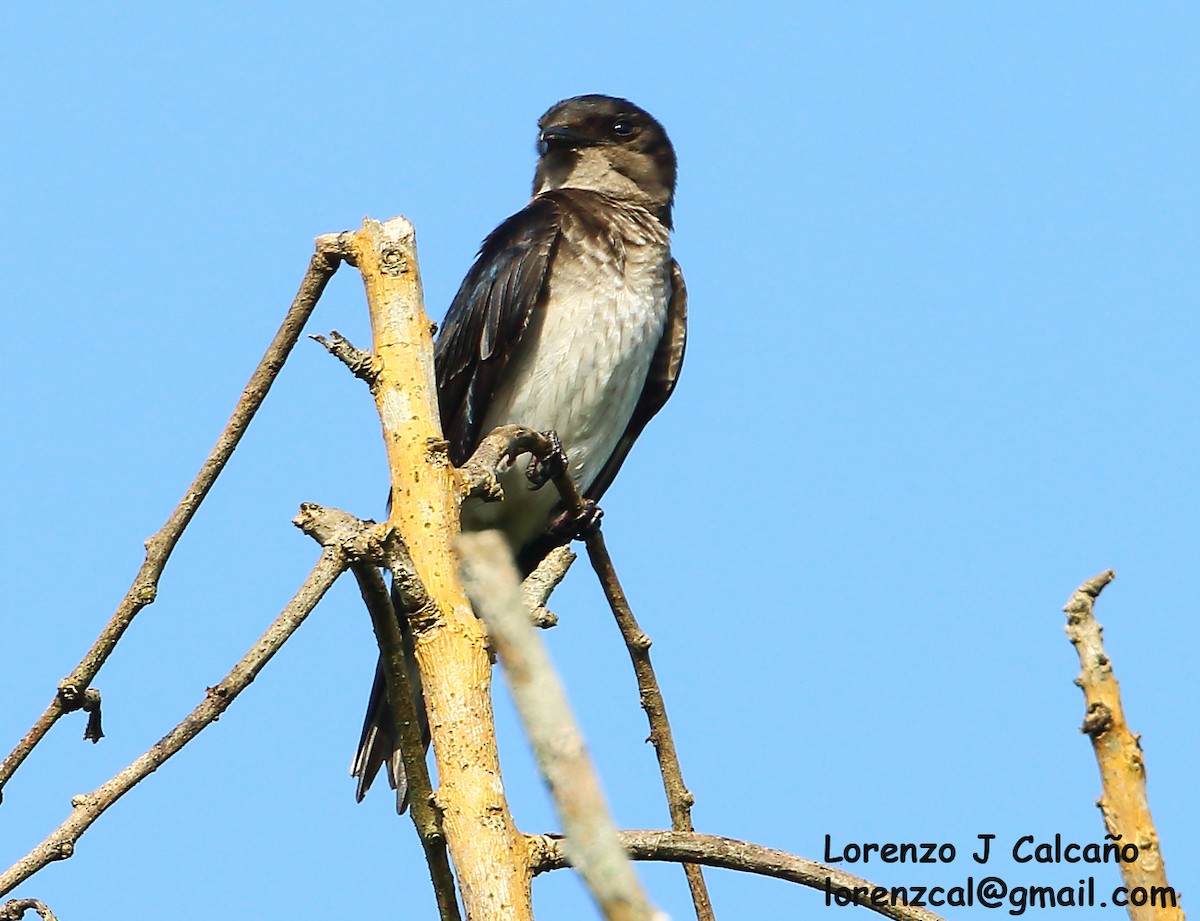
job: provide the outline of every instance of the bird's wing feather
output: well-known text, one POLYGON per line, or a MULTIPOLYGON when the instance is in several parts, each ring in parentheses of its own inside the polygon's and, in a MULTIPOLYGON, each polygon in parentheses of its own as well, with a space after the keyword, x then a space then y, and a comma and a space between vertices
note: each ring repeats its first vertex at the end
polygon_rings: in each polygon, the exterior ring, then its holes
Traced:
POLYGON ((450 443, 451 462, 461 466, 476 446, 498 380, 536 310, 544 305, 550 268, 561 234, 561 212, 556 196, 546 195, 535 198, 528 206, 501 224, 484 242, 476 260, 464 280, 448 312, 434 350, 439 401, 444 432, 450 443))
POLYGON ((671 294, 663 334, 654 354, 644 387, 631 418, 614 451, 594 481, 586 486, 584 493, 586 498, 598 501, 613 481, 636 439, 649 421, 666 403, 678 381, 686 346, 687 308, 687 291, 678 262, 672 260, 670 272, 671 294))

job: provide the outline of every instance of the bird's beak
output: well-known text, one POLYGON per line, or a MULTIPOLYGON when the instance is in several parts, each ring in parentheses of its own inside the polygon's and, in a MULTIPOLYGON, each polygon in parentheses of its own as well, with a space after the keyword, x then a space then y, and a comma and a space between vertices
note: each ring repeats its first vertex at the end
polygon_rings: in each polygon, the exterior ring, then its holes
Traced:
POLYGON ((544 150, 551 148, 574 148, 588 146, 593 146, 596 142, 587 136, 567 126, 551 125, 542 129, 539 136, 539 146, 544 150))

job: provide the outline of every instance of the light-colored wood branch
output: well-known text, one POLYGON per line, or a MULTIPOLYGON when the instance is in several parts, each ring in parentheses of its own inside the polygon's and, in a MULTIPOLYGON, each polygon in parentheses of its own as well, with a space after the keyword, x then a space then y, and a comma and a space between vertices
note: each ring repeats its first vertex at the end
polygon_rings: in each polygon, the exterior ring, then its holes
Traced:
POLYGON ((464 584, 475 610, 484 621, 507 677, 514 701, 565 832, 564 847, 607 921, 649 921, 666 918, 653 908, 618 840, 599 782, 561 684, 546 651, 530 623, 517 569, 506 539, 496 530, 463 534, 456 541, 464 584))
POLYGON ((323 595, 348 565, 348 556, 337 544, 344 536, 336 531, 319 536, 326 549, 299 590, 267 630, 224 679, 208 690, 205 699, 163 739, 93 792, 73 797, 71 815, 53 833, 0 876, 0 896, 4 895, 49 863, 69 858, 81 836, 104 812, 138 783, 159 768, 205 728, 217 720, 303 622, 323 595))
POLYGON ((546 607, 550 595, 565 577, 576 556, 566 545, 551 551, 526 578, 522 584, 522 593, 533 626, 544 628, 554 627, 558 622, 557 616, 546 607))
POLYGON ((373 357, 370 352, 358 348, 335 330, 326 335, 313 335, 309 337, 322 345, 332 355, 342 362, 352 374, 374 388, 377 371, 373 357))
POLYGON ((450 542, 459 530, 460 481, 450 463, 438 416, 432 352, 432 327, 424 311, 413 227, 407 220, 398 217, 384 224, 367 219, 360 230, 330 237, 338 252, 358 267, 363 276, 372 328, 375 379, 372 389, 381 421, 391 480, 391 525, 401 536, 433 605, 429 614, 411 619, 417 661, 426 702, 439 781, 436 797, 468 921, 533 918, 527 855, 504 795, 496 745, 490 686, 491 670, 485 634, 462 589, 450 542))
POLYGON ((20 921, 28 911, 35 911, 43 921, 57 921, 55 914, 41 901, 34 899, 14 899, 0 906, 0 921, 20 921))
MULTIPOLYGON (((1136 844, 1137 860, 1119 863, 1123 882, 1131 891, 1139 887, 1148 892, 1168 889, 1166 872, 1147 797, 1145 764, 1139 736, 1132 733, 1127 725, 1112 664, 1102 645, 1103 628, 1094 618, 1094 603, 1105 586, 1115 578, 1114 570, 1108 570, 1083 583, 1073 594, 1064 608, 1067 618, 1066 631, 1079 656, 1081 671, 1075 682, 1083 691, 1087 709, 1081 731, 1090 737, 1101 775, 1102 793, 1097 803, 1102 812, 1108 835, 1120 846, 1136 844)), ((1183 910, 1177 905, 1131 904, 1127 907, 1132 921, 1183 921, 1183 910)))
POLYGON ((40 718, 0 766, 0 799, 5 785, 44 736, 63 715, 78 709, 88 709, 89 719, 85 738, 97 741, 101 735, 99 693, 89 686, 136 615, 154 600, 160 576, 182 534, 217 479, 258 410, 303 329, 329 279, 337 269, 340 257, 327 239, 319 242, 296 296, 282 324, 251 377, 215 445, 184 496, 159 531, 146 541, 146 556, 128 592, 90 650, 71 673, 60 682, 54 699, 40 718))
MULTIPOLYGON (((875 904, 870 896, 876 891, 888 889, 851 874, 786 852, 739 840, 692 832, 640 830, 619 832, 619 839, 632 859, 689 863, 758 874, 792 882, 829 893, 841 890, 857 894, 860 906, 898 921, 942 921, 939 916, 925 909, 899 904, 875 904)), ((530 846, 533 857, 535 874, 570 866, 563 840, 550 836, 531 836, 530 846)))

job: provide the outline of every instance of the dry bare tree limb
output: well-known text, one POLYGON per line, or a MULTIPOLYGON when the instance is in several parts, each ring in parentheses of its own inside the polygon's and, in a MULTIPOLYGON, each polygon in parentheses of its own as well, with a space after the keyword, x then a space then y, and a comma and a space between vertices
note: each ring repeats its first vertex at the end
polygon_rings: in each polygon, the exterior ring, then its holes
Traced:
MULTIPOLYGON (((898 921, 942 921, 939 916, 925 909, 899 904, 872 904, 871 893, 878 890, 888 891, 889 887, 880 886, 849 873, 782 851, 739 840, 694 832, 637 830, 619 832, 620 841, 634 860, 683 862, 758 874, 788 881, 826 892, 842 889, 860 894, 861 906, 898 921)), ((531 836, 534 875, 570 866, 562 840, 556 836, 531 836)))
POLYGON ((416 656, 427 709, 439 781, 436 797, 468 921, 533 918, 526 842, 516 828, 501 783, 490 688, 491 670, 485 634, 462 589, 450 540, 459 532, 459 482, 449 459, 438 416, 430 323, 424 311, 413 227, 406 219, 397 218, 383 224, 366 218, 360 230, 325 238, 363 274, 371 323, 376 375, 372 389, 381 421, 391 480, 390 525, 401 535, 432 604, 432 615, 411 618, 416 656))
POLYGON ((4 895, 47 864, 72 857, 76 843, 83 834, 106 810, 144 778, 155 771, 223 713, 302 623, 328 589, 348 565, 348 556, 338 543, 341 538, 337 532, 325 535, 322 555, 296 594, 254 645, 221 682, 208 690, 205 699, 180 723, 162 739, 129 765, 91 793, 78 795, 72 799, 73 812, 54 832, 0 876, 0 896, 4 895))
POLYGON ((477 613, 483 620, 505 671, 514 701, 565 831, 564 848, 608 921, 649 921, 666 918, 653 908, 617 836, 599 782, 564 691, 546 651, 530 624, 516 565, 506 539, 496 530, 462 534, 457 541, 463 583, 477 613))
POLYGON ((146 541, 146 555, 133 583, 95 643, 72 672, 59 683, 54 699, 40 718, 0 766, 0 800, 6 783, 53 725, 65 714, 81 708, 89 709, 89 723, 84 737, 96 742, 101 735, 99 693, 89 686, 136 615, 155 599, 158 582, 174 547, 236 448, 299 337, 327 283, 339 265, 338 253, 320 240, 296 296, 282 324, 251 377, 215 445, 184 496, 159 531, 146 541))
MULTIPOLYGON (((694 831, 690 814, 695 799, 684 782, 663 698, 649 655, 651 641, 638 624, 621 586, 601 532, 598 527, 584 537, 590 561, 599 579, 630 654, 638 685, 641 704, 647 715, 674 831, 694 831)), ((460 470, 468 494, 486 499, 499 497, 500 489, 496 473, 501 462, 513 460, 526 451, 543 460, 553 447, 544 434, 516 425, 497 427, 486 437, 470 460, 460 470)), ((684 867, 698 921, 714 921, 715 916, 700 867, 686 863, 684 867)), ((588 506, 569 473, 565 469, 554 476, 554 482, 568 510, 580 512, 588 506)))
POLYGON ((557 616, 546 607, 549 597, 565 577, 576 556, 568 546, 562 546, 551 551, 525 579, 522 584, 522 593, 532 624, 543 629, 555 626, 558 621, 557 616))
MULTIPOLYGON (((1066 631, 1079 656, 1082 670, 1074 683, 1083 690, 1087 709, 1081 731, 1090 737, 1101 774, 1102 794, 1097 803, 1102 812, 1108 835, 1125 845, 1131 842, 1139 848, 1136 861, 1119 863, 1123 882, 1131 890, 1137 888, 1168 887, 1158 836, 1151 816, 1146 789, 1146 770, 1139 737, 1131 732, 1124 716, 1119 687, 1109 658, 1102 645, 1102 627, 1094 618, 1094 602, 1105 586, 1115 578, 1114 570, 1108 570, 1084 582, 1073 594, 1064 608, 1067 618, 1066 631)), ((1148 905, 1138 907, 1131 904, 1127 907, 1133 921, 1182 921, 1184 916, 1181 907, 1148 905)))
MULTIPOLYGON (((450 865, 440 813, 434 801, 420 722, 412 686, 416 676, 410 675, 398 615, 377 564, 384 563, 395 568, 397 582, 407 584, 410 597, 419 594, 417 611, 428 602, 402 543, 393 531, 383 537, 384 544, 399 545, 353 557, 351 567, 372 620, 382 659, 395 736, 399 743, 408 787, 410 814, 425 853, 441 921, 460 921, 454 877, 450 865)), ((355 521, 366 533, 374 523, 355 521)))
MULTIPOLYGON (((650 740, 655 748, 674 832, 693 832, 691 808, 696 800, 684 781, 663 697, 653 669, 649 652, 651 640, 640 628, 620 584, 601 531, 598 529, 584 539, 589 559, 599 579, 626 644, 635 672, 642 708, 646 713, 650 728, 650 740)), ((698 921, 714 921, 713 909, 699 865, 685 862, 684 866, 698 921)))
POLYGON ((34 910, 43 921, 57 921, 56 915, 41 901, 34 899, 14 899, 0 906, 0 921, 20 921, 27 911, 34 910))
POLYGON ((328 337, 321 335, 312 335, 311 338, 324 346, 329 353, 340 360, 356 377, 373 387, 376 379, 376 369, 371 353, 357 348, 347 339, 335 330, 330 332, 328 337))
POLYGON ((393 725, 400 748, 407 784, 410 814, 425 853, 441 921, 459 921, 460 917, 454 877, 450 864, 440 814, 434 800, 417 709, 402 640, 399 621, 383 577, 374 565, 359 560, 351 566, 371 616, 382 658, 393 725))
POLYGON ((393 568, 397 585, 405 586, 402 596, 417 611, 429 603, 403 543, 389 526, 364 521, 344 511, 305 502, 295 521, 300 528, 323 544, 334 539, 346 554, 373 623, 382 658, 395 735, 399 742, 408 785, 410 813, 427 859, 441 921, 460 921, 453 873, 450 866, 440 814, 434 802, 418 714, 398 619, 387 588, 377 566, 383 564, 393 568))

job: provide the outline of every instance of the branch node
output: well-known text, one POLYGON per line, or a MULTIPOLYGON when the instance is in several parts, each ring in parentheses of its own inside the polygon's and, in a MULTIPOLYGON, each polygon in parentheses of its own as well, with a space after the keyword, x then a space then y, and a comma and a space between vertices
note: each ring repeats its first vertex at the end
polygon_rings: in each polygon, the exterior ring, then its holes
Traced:
POLYGON ((356 252, 353 243, 353 232, 349 231, 342 232, 320 235, 315 239, 316 252, 330 267, 330 271, 336 268, 338 262, 343 261, 357 268, 356 252))
POLYGON ((558 622, 558 617, 545 606, 554 589, 560 584, 577 556, 565 545, 553 549, 525 579, 522 584, 522 595, 532 623, 536 626, 543 629, 555 626, 558 622))
POLYGON ((380 251, 380 267, 385 274, 393 277, 397 277, 408 272, 410 267, 406 254, 401 247, 393 245, 384 245, 380 251))
POLYGON ((1081 732, 1095 739, 1111 728, 1113 721, 1112 711, 1102 702, 1096 702, 1089 707, 1084 720, 1080 728, 1081 732))
POLYGON ((320 344, 333 356, 343 363, 352 374, 373 389, 377 383, 379 375, 379 365, 370 352, 356 347, 347 339, 334 329, 326 336, 314 334, 309 337, 320 344))
MULTIPOLYGON (((145 607, 153 603, 156 599, 158 590, 157 585, 153 582, 146 581, 136 585, 131 593, 133 602, 140 606, 145 607)), ((147 547, 149 548, 151 542, 147 541, 147 547)))

